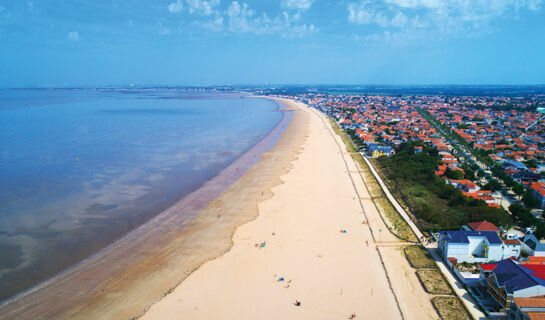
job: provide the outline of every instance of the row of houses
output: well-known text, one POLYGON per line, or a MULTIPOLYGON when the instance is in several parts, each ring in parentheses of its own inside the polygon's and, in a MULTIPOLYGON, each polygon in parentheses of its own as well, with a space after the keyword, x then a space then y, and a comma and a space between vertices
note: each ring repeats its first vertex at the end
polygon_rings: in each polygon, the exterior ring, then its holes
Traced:
POLYGON ((343 128, 354 130, 356 134, 366 145, 372 157, 389 156, 395 152, 395 147, 404 142, 425 139, 431 136, 437 136, 434 128, 415 110, 414 106, 430 103, 440 98, 436 97, 415 97, 411 98, 405 97, 372 96, 337 95, 315 95, 311 97, 301 97, 303 101, 321 110, 338 121, 343 128))
MULTIPOLYGON (((356 135, 365 143, 369 155, 374 158, 395 155, 395 147, 403 142, 416 141, 429 144, 437 149, 441 158, 441 164, 437 167, 435 174, 443 179, 448 183, 460 189, 464 195, 486 202, 489 206, 500 207, 489 190, 480 190, 473 181, 466 179, 456 180, 447 178, 447 173, 451 171, 458 171, 465 175, 462 165, 451 152, 452 148, 421 115, 415 110, 415 106, 424 107, 429 107, 441 104, 443 100, 439 97, 399 97, 377 96, 339 96, 317 95, 305 101, 336 119, 343 129, 354 130, 356 135)), ((423 148, 416 147, 415 152, 421 152, 423 148)))
POLYGON ((545 319, 545 261, 542 257, 537 259, 533 258, 526 262, 521 261, 514 259, 506 259, 496 262, 485 264, 480 264, 479 287, 475 289, 481 294, 481 302, 489 308, 489 311, 502 313, 506 315, 508 319, 525 320, 538 319, 545 319))
POLYGON ((444 258, 454 264, 463 262, 472 263, 484 263, 492 261, 497 261, 513 257, 518 259, 524 256, 540 256, 545 257, 545 243, 541 243, 534 235, 526 235, 520 240, 517 235, 505 234, 502 239, 502 231, 492 223, 485 221, 466 224, 460 230, 446 231, 440 231, 438 237, 438 246, 444 258))
POLYGON ((427 106, 427 110, 439 121, 463 138, 468 144, 487 153, 494 162, 500 164, 505 173, 526 188, 532 191, 533 195, 541 202, 541 208, 545 208, 545 193, 543 189, 545 181, 541 172, 545 173, 545 167, 542 163, 545 159, 545 118, 541 112, 527 110, 529 100, 517 100, 521 105, 517 108, 512 108, 513 100, 506 98, 485 102, 480 98, 468 98, 462 99, 456 98, 464 102, 436 103, 427 106), (492 107, 512 106, 504 110, 492 107), (526 101, 526 105, 521 104, 526 101))
POLYGON ((527 235, 520 239, 515 235, 503 234, 500 229, 490 222, 484 221, 466 224, 460 230, 439 232, 438 239, 438 248, 446 262, 456 270, 459 265, 478 263, 478 278, 465 278, 459 271, 455 272, 468 287, 471 293, 490 314, 509 319, 545 319, 545 244, 540 242, 532 235, 527 235))

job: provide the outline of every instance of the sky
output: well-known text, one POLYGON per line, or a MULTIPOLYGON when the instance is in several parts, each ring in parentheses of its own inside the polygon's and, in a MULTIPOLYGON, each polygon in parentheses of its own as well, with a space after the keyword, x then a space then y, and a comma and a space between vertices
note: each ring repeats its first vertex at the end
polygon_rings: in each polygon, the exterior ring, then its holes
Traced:
POLYGON ((275 84, 545 84, 545 0, 284 0, 155 0, 151 1, 127 0, 66 0, 48 1, 0 0, 0 87, 107 85, 210 85, 275 84))

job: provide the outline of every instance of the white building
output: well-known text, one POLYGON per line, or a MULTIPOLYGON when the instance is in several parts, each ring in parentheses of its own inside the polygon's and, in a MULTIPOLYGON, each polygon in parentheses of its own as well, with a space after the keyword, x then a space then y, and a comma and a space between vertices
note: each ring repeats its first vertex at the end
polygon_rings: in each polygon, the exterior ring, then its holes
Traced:
POLYGON ((439 247, 445 259, 451 258, 455 258, 458 263, 462 262, 475 263, 473 262, 483 263, 502 260, 504 257, 504 244, 496 232, 492 231, 468 231, 461 230, 457 231, 444 231, 439 233, 439 247))

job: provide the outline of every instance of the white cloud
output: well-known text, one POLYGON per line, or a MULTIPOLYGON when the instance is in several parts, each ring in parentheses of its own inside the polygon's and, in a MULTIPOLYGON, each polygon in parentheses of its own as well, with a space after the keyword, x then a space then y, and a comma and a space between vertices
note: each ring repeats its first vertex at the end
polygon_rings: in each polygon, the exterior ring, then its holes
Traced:
POLYGON ((207 22, 203 23, 202 22, 202 27, 209 30, 218 32, 223 30, 224 22, 224 18, 221 16, 217 15, 215 18, 207 22))
POLYGON ((68 32, 68 37, 69 41, 79 41, 80 39, 79 32, 77 31, 70 31, 72 32, 68 32))
POLYGON ((374 20, 375 13, 370 10, 366 9, 364 2, 358 4, 354 3, 350 3, 348 6, 349 16, 349 22, 360 24, 371 24, 374 20))
POLYGON ((183 8, 183 4, 182 0, 177 0, 177 1, 172 3, 168 5, 168 8, 169 12, 174 13, 180 12, 183 8))
POLYGON ((233 1, 226 11, 229 31, 242 33, 265 34, 279 33, 284 37, 302 37, 318 30, 313 24, 300 24, 301 14, 297 13, 291 14, 285 11, 273 18, 269 17, 266 13, 258 14, 245 3, 240 4, 238 1, 233 1))
POLYGON ((436 37, 453 36, 471 36, 493 31, 495 21, 502 19, 518 19, 522 10, 540 10, 542 0, 381 0, 377 1, 367 0, 362 0, 348 4, 348 21, 355 24, 376 25, 389 33, 381 33, 384 38, 393 39, 392 34, 401 34, 405 35, 413 34, 436 37))
POLYGON ((192 14, 194 13, 207 16, 211 15, 213 13, 213 9, 219 5, 220 1, 218 0, 186 0, 186 2, 189 8, 189 12, 192 14))
POLYGON ((394 4, 400 7, 407 8, 423 7, 428 8, 435 8, 439 6, 444 1, 438 0, 386 0, 387 4, 388 3, 394 4))
POLYGON ((162 26, 159 30, 159 34, 162 35, 167 35, 171 34, 171 33, 170 29, 163 27, 162 26))
POLYGON ((357 24, 376 24, 382 28, 395 27, 403 27, 409 24, 409 19, 406 15, 399 11, 394 15, 390 17, 391 13, 385 10, 382 10, 369 1, 362 1, 359 3, 352 3, 348 5, 349 17, 349 22, 357 24))
POLYGON ((254 11, 250 9, 246 3, 243 3, 242 6, 237 1, 233 1, 227 9, 226 13, 229 19, 229 30, 234 31, 247 32, 252 31, 252 27, 250 27, 252 16, 254 15, 254 11))
POLYGON ((306 25, 308 24, 304 24, 302 25, 296 25, 289 28, 281 35, 284 37, 293 37, 298 38, 306 36, 315 32, 319 30, 313 25, 315 24, 306 25))
POLYGON ((308 10, 311 6, 313 2, 313 0, 282 0, 281 5, 283 8, 292 9, 298 9, 303 11, 308 10))
POLYGON ((390 25, 397 27, 403 27, 407 24, 409 20, 408 19, 403 13, 399 12, 390 20, 390 25))

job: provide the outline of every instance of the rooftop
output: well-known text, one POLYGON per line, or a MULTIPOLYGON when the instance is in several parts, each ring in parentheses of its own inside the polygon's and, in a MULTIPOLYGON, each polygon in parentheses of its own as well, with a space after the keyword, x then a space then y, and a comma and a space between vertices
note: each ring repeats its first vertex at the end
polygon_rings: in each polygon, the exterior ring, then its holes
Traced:
POLYGON ((500 230, 493 224, 484 220, 486 221, 474 222, 468 223, 468 226, 475 231, 492 231, 499 232, 500 230))

